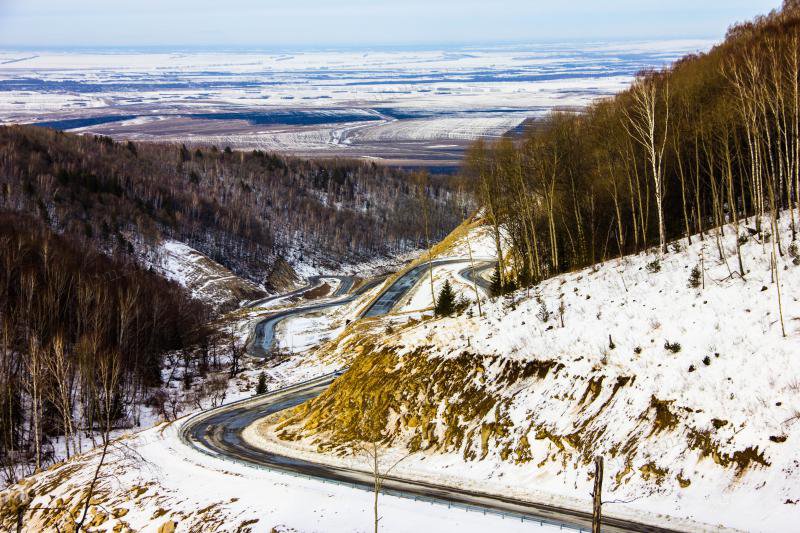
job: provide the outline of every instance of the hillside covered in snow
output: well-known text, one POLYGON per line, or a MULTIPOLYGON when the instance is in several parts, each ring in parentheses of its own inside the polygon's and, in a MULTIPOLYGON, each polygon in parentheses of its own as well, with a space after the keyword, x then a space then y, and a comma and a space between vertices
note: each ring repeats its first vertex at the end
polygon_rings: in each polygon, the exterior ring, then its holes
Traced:
MULTIPOLYGON (((546 500, 588 509, 591 490, 594 455, 606 457, 607 513, 623 516, 645 516, 650 523, 672 520, 675 525, 695 523, 756 531, 788 530, 798 517, 798 468, 794 442, 800 439, 798 383, 800 261, 795 247, 777 262, 786 334, 782 334, 775 274, 771 266, 771 243, 752 236, 742 247, 745 276, 732 275, 736 235, 729 225, 719 237, 724 255, 720 258, 714 231, 692 242, 675 241, 663 257, 653 251, 612 261, 547 280, 535 288, 483 303, 482 318, 474 304, 461 316, 431 320, 418 314, 392 316, 344 334, 332 350, 349 369, 328 391, 289 414, 282 413, 248 430, 249 439, 270 450, 332 463, 359 464, 350 454, 367 422, 377 420, 385 429, 386 454, 412 453, 397 475, 486 490, 536 501, 546 500)), ((783 215, 782 237, 789 241, 788 216, 783 215)), ((430 294, 422 284, 419 295, 430 294)))
POLYGON ((231 271, 188 246, 178 241, 168 240, 153 248, 152 252, 151 265, 163 276, 187 289, 193 297, 218 308, 234 308, 244 301, 264 295, 264 290, 253 283, 237 276, 231 271))

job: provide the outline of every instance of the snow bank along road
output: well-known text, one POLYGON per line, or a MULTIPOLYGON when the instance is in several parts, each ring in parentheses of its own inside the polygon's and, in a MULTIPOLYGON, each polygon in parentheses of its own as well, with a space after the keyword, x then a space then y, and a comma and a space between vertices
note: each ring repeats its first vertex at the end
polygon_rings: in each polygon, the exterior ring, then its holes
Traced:
MULTIPOLYGON (((340 483, 372 491, 372 479, 369 473, 352 469, 319 464, 267 452, 249 445, 242 437, 242 431, 258 419, 300 404, 321 394, 341 373, 337 372, 254 398, 248 399, 195 415, 182 423, 181 436, 183 442, 206 454, 258 467, 340 483)), ((517 500, 504 497, 394 477, 388 477, 383 484, 383 493, 468 508, 480 512, 501 513, 510 517, 552 524, 578 530, 591 528, 591 514, 572 509, 517 500)), ((410 270, 385 289, 364 312, 362 316, 378 316, 379 310, 387 312, 428 272, 428 263, 410 270)), ((275 314, 258 324, 261 328, 261 342, 254 343, 255 355, 265 352, 274 337, 274 328, 277 323, 293 315, 348 303, 376 284, 373 283, 342 299, 309 306, 302 306, 275 314)), ((603 530, 609 532, 638 532, 671 533, 675 530, 614 518, 605 518, 603 530)), ((477 274, 493 265, 483 262, 473 269, 466 267, 458 273, 485 286, 487 282, 477 274)), ((433 262, 432 266, 468 262, 462 259, 446 259, 433 262)))

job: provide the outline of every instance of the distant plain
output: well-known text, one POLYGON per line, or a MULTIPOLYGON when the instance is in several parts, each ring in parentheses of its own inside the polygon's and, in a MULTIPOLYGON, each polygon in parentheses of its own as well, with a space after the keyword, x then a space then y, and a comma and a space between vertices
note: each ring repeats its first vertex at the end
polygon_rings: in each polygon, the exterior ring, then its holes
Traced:
POLYGON ((706 50, 711 42, 696 40, 646 42, 521 44, 450 47, 446 49, 413 48, 360 50, 354 49, 279 51, 271 50, 138 50, 122 49, 0 50, 0 123, 34 123, 74 132, 108 135, 115 138, 274 151, 302 156, 366 158, 389 164, 447 170, 456 167, 466 145, 478 138, 497 138, 551 109, 578 109, 592 100, 622 90, 638 71, 664 65, 687 53, 706 50))

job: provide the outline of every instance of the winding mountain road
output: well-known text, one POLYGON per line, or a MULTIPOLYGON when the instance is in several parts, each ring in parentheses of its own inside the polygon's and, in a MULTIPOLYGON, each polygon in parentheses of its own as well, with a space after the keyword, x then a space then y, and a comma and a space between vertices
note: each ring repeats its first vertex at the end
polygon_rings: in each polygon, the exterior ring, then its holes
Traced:
POLYGON ((333 295, 339 295, 348 293, 353 286, 355 278, 352 276, 337 276, 333 275, 329 276, 314 276, 307 278, 307 284, 289 292, 270 296, 245 303, 245 307, 258 307, 275 300, 299 296, 317 287, 321 286, 325 279, 338 279, 341 283, 333 295))
POLYGON ((373 317, 388 314, 413 287, 433 268, 449 265, 465 263, 467 266, 458 273, 470 283, 474 280, 483 287, 483 280, 478 273, 485 270, 487 261, 478 261, 473 273, 469 260, 458 258, 452 259, 440 259, 421 264, 407 271, 382 292, 362 313, 360 318, 373 317))
MULTIPOLYGON (((271 314, 256 324, 247 344, 247 350, 250 355, 261 358, 268 357, 270 349, 273 345, 275 328, 278 323, 292 316, 303 314, 343 305, 351 302, 383 281, 383 278, 376 278, 365 283, 352 293, 348 294, 354 285, 356 279, 351 276, 328 276, 322 277, 309 278, 309 285, 283 296, 299 296, 319 286, 322 279, 336 278, 340 280, 340 284, 333 296, 340 298, 329 301, 298 306, 271 314)), ((263 305, 263 300, 258 301, 263 305)))
MULTIPOLYGON (((248 444, 242 437, 243 430, 258 419, 303 403, 321 394, 342 372, 338 372, 260 396, 240 401, 195 415, 184 422, 181 428, 181 439, 188 445, 208 455, 253 466, 346 484, 371 491, 373 480, 370 473, 353 469, 324 465, 271 453, 248 444)), ((382 492, 387 494, 458 506, 479 512, 499 513, 506 516, 583 531, 591 531, 591 513, 547 504, 518 500, 502 496, 389 476, 384 482, 382 492)), ((348 303, 376 285, 378 281, 366 284, 354 293, 335 300, 285 310, 270 316, 258 324, 251 343, 252 355, 266 354, 274 338, 274 329, 278 322, 289 317, 348 303)), ((428 271, 429 265, 425 263, 409 270, 382 291, 359 317, 370 317, 390 312, 401 299, 428 271)), ((679 530, 608 517, 603 522, 603 532, 675 533, 679 530)), ((493 262, 481 261, 473 269, 465 259, 447 259, 433 261, 433 267, 459 263, 468 264, 458 275, 487 289, 490 283, 479 273, 493 267, 493 262)))

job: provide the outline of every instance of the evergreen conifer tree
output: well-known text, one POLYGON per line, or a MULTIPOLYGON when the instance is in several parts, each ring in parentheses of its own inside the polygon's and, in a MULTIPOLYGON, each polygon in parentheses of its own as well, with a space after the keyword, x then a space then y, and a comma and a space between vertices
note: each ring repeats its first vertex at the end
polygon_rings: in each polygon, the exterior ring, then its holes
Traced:
POLYGON ((439 294, 435 309, 436 315, 445 316, 451 315, 455 311, 456 301, 456 296, 448 280, 447 279, 439 294))
POLYGON ((267 391, 267 387, 266 376, 264 372, 261 372, 259 375, 255 393, 257 395, 265 394, 267 391))
POLYGON ((503 288, 500 274, 500 270, 499 265, 495 265, 495 269, 490 282, 490 291, 493 296, 499 296, 503 294, 503 288))

